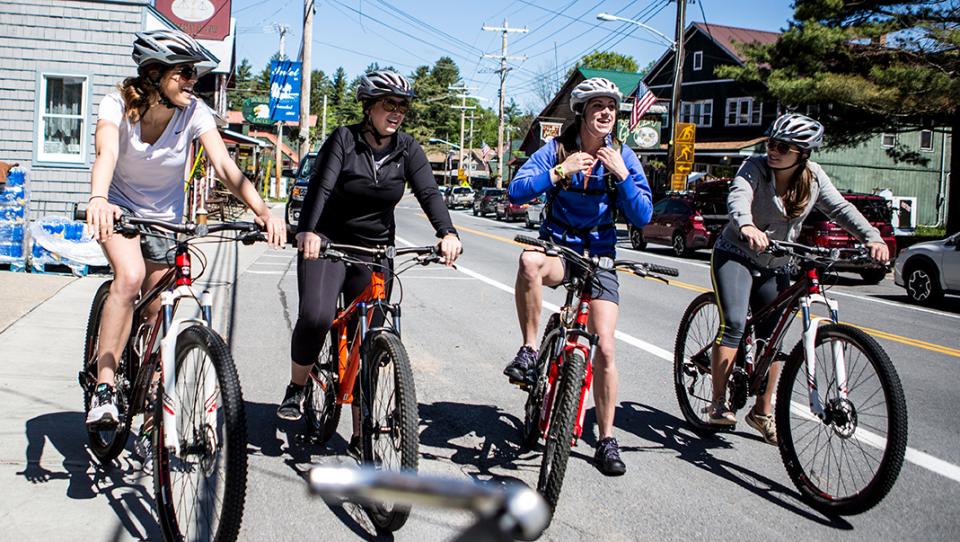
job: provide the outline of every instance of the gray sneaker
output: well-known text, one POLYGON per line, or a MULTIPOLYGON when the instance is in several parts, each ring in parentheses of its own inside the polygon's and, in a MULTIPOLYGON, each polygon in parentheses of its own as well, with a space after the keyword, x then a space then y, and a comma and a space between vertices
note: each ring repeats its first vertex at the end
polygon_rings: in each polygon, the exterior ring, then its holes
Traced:
POLYGON ((98 384, 95 389, 94 394, 91 400, 86 422, 88 428, 94 430, 108 430, 116 427, 119 423, 119 416, 116 404, 115 391, 113 387, 107 384, 98 384))
POLYGON ((525 345, 520 348, 515 357, 506 367, 503 372, 510 379, 511 383, 530 384, 533 380, 533 373, 537 360, 537 351, 529 346, 525 345))
POLYGON ((153 463, 152 430, 146 429, 144 425, 141 425, 138 435, 134 444, 134 453, 139 456, 142 462, 142 471, 147 474, 152 474, 153 470, 153 463))
POLYGON ((760 433, 764 441, 772 445, 778 445, 777 431, 775 421, 773 415, 761 415, 756 413, 754 409, 751 409, 745 418, 746 423, 760 433))

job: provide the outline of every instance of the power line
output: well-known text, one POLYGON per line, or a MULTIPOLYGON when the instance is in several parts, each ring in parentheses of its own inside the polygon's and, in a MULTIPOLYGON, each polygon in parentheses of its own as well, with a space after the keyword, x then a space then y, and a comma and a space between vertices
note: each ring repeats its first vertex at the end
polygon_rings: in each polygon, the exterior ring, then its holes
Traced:
MULTIPOLYGON (((379 0, 382 3, 413 23, 419 25, 418 29, 425 27, 435 32, 439 35, 446 38, 454 44, 467 49, 472 50, 476 53, 482 53, 482 51, 474 46, 436 27, 431 24, 408 13, 384 0, 379 0)), ((381 8, 382 11, 387 12, 381 8)))

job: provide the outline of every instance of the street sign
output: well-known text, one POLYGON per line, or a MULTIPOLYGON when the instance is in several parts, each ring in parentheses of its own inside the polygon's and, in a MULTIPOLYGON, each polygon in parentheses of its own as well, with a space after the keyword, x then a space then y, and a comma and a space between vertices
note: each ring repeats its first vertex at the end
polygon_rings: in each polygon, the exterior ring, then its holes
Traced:
POLYGON ((672 174, 671 177, 671 191, 674 191, 678 192, 686 190, 687 180, 687 174, 672 174))
POLYGON ((289 121, 298 122, 300 118, 300 98, 301 62, 284 60, 280 61, 274 59, 271 63, 270 90, 270 98, 269 102, 270 118, 275 121, 289 121))
POLYGON ((245 120, 252 124, 262 124, 269 125, 274 122, 270 117, 270 111, 268 99, 258 98, 248 98, 244 100, 242 107, 242 113, 245 120))
POLYGON ((676 143, 693 143, 695 140, 696 125, 692 123, 677 123, 677 134, 674 139, 676 143))
POLYGON ((692 172, 695 152, 695 139, 696 125, 692 123, 676 123, 676 134, 674 140, 673 156, 674 170, 671 179, 671 186, 673 190, 686 190, 686 178, 688 174, 692 172), (678 177, 683 177, 682 182, 678 181, 678 177))

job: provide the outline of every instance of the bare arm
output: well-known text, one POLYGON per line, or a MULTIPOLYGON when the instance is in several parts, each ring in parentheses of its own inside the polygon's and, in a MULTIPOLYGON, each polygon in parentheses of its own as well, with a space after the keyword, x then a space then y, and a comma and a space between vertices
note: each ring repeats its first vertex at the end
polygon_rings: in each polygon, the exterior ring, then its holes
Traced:
POLYGON ((121 211, 119 207, 109 204, 107 197, 118 157, 119 141, 119 128, 111 122, 105 120, 101 120, 97 123, 95 135, 95 148, 96 156, 92 169, 90 198, 87 210, 87 223, 91 228, 94 238, 101 241, 111 239, 113 232, 113 220, 120 217, 121 211))

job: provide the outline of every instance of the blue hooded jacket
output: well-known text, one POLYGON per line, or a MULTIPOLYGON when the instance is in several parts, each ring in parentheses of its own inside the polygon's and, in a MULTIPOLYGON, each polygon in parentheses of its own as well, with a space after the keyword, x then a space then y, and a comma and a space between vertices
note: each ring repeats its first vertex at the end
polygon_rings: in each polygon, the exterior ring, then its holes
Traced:
POLYGON ((586 243, 592 255, 614 256, 617 237, 613 223, 614 215, 604 178, 608 177, 616 189, 616 204, 634 226, 641 227, 649 222, 652 214, 652 195, 641 164, 633 151, 625 145, 621 147, 621 154, 629 173, 625 180, 618 182, 612 174, 608 175, 601 161, 597 161, 585 185, 585 177, 581 172, 570 177, 570 186, 576 190, 562 190, 551 182, 550 171, 556 164, 558 142, 550 141, 531 156, 529 160, 522 166, 509 186, 509 200, 516 204, 528 202, 548 191, 548 211, 540 229, 540 238, 552 241, 582 253, 586 243))

